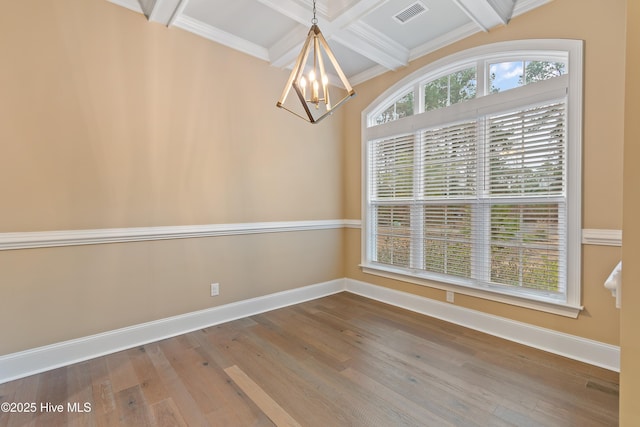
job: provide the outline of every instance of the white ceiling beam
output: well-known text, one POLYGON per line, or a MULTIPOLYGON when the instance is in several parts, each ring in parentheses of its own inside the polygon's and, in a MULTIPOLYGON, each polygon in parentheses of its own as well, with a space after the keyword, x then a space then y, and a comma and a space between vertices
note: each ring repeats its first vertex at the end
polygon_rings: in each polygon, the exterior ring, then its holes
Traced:
POLYGON ((179 4, 178 5, 171 16, 166 25, 168 27, 172 26, 177 19, 181 16, 189 1, 190 0, 179 0, 179 4))
POLYGON ((173 24, 174 27, 180 28, 202 37, 216 42, 231 48, 263 60, 268 61, 268 51, 263 47, 250 42, 245 39, 216 28, 190 17, 183 15, 179 15, 173 24))
MULTIPOLYGON (((365 14, 387 2, 389 0, 361 0, 338 16, 337 20, 320 22, 319 24, 325 38, 333 40, 388 69, 396 69, 407 64, 409 55, 408 50, 381 33, 362 23, 359 19, 365 14)), ((312 11, 292 0, 257 0, 263 4, 307 27, 297 28, 269 49, 269 56, 271 64, 278 67, 285 67, 291 65, 294 61, 311 24, 312 11)))
POLYGON ((152 11, 155 6, 156 0, 138 0, 139 4, 143 14, 148 18, 152 12, 152 11))
POLYGON ((177 17, 184 9, 188 0, 138 0, 143 13, 149 21, 161 23, 166 26, 170 26, 177 17))
POLYGON ((507 25, 512 16, 515 5, 515 0, 452 0, 485 32, 498 25, 507 25))
POLYGON ((491 5, 500 17, 504 25, 508 24, 513 15, 515 7, 517 0, 488 0, 491 5))
POLYGON ((360 0, 355 3, 349 8, 339 13, 332 22, 335 25, 339 28, 344 28, 360 20, 374 10, 380 7, 390 0, 360 0))
POLYGON ((107 0, 110 2, 117 5, 124 7, 137 13, 144 13, 141 6, 139 1, 137 0, 107 0))
POLYGON ((360 21, 352 24, 346 29, 335 34, 333 38, 338 42, 367 58, 390 70, 394 70, 400 67, 407 65, 409 58, 409 50, 385 35, 360 21))
POLYGON ((309 27, 311 26, 312 14, 312 10, 293 0, 257 0, 258 2, 299 23, 309 27))
MULTIPOLYGON (((333 19, 329 16, 329 11, 324 4, 317 4, 317 15, 323 18, 319 23, 322 28, 328 27, 330 25, 334 31, 342 29, 361 18, 375 9, 390 1, 388 0, 359 0, 351 5, 349 8, 342 11, 333 19)), ((305 6, 294 0, 255 0, 260 3, 301 24, 310 27, 313 15, 310 7, 305 6)))

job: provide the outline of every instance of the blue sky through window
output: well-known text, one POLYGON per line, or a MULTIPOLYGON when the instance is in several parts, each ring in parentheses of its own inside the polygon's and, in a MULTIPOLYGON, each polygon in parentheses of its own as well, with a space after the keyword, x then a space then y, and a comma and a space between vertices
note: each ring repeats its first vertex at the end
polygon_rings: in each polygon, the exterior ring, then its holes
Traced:
POLYGON ((494 63, 490 65, 490 88, 497 88, 500 92, 517 87, 521 85, 521 77, 524 72, 524 61, 513 61, 511 62, 494 63))

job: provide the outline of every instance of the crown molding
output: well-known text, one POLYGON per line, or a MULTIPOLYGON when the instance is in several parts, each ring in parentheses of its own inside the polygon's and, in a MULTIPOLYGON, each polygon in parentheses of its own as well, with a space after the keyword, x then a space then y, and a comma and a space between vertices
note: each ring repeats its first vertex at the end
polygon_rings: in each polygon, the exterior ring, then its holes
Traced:
POLYGON ((188 31, 207 39, 255 57, 265 61, 269 61, 269 53, 267 49, 261 46, 229 33, 182 14, 177 16, 172 22, 172 26, 188 31))

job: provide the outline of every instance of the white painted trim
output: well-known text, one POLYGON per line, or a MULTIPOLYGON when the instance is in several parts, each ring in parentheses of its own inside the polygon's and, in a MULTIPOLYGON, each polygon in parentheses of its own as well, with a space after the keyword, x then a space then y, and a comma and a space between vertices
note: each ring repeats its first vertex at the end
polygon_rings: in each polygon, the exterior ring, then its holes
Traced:
POLYGON ((521 0, 516 3, 513 13, 513 17, 523 14, 548 3, 553 0, 521 0))
POLYGON ((408 65, 409 50, 399 43, 360 20, 352 23, 347 29, 334 35, 334 39, 350 47, 355 48, 362 47, 368 49, 364 50, 355 50, 358 52, 367 52, 364 56, 391 70, 408 65), (346 34, 353 34, 356 38, 351 38, 346 34), (348 44, 343 40, 349 40, 348 44))
MULTIPOLYGON (((243 223, 178 226, 123 228, 48 231, 38 232, 12 232, 0 233, 0 250, 22 249, 78 245, 132 242, 136 241, 173 239, 248 234, 329 229, 340 228, 360 229, 362 225, 361 219, 347 219, 343 220, 328 220, 273 222, 243 223)), ((582 244, 591 245, 622 246, 622 230, 594 229, 582 229, 582 244)))
MULTIPOLYGON (((453 0, 463 12, 484 31, 487 32, 492 28, 499 25, 506 25, 511 17, 512 10, 501 10, 498 4, 491 3, 486 0, 481 1, 475 0, 453 0)), ((513 3, 511 3, 511 7, 513 8, 513 3)))
POLYGON ((550 298, 543 300, 541 296, 534 300, 523 291, 518 294, 506 292, 499 287, 489 288, 481 288, 470 285, 468 280, 462 278, 454 281, 440 275, 427 273, 421 276, 409 274, 402 269, 384 265, 368 264, 360 264, 361 269, 365 273, 387 278, 457 293, 483 299, 544 312, 576 319, 584 307, 580 305, 572 305, 554 300, 550 298), (444 278, 439 280, 439 276, 444 278))
POLYGON ((145 14, 144 13, 140 4, 138 0, 107 0, 110 2, 117 5, 128 9, 141 14, 145 14))
POLYGON ((622 247, 622 230, 608 229, 582 229, 582 244, 589 245, 594 245, 615 246, 622 247))
MULTIPOLYGON (((367 163, 371 141, 419 131, 442 123, 484 117, 489 114, 513 109, 526 108, 541 102, 555 102, 567 97, 567 139, 566 220, 566 263, 559 272, 559 277, 564 278, 565 303, 572 315, 576 316, 581 308, 581 231, 582 227, 581 204, 581 149, 582 109, 573 107, 582 105, 583 41, 566 39, 524 39, 499 42, 471 48, 439 59, 413 72, 390 87, 363 110, 361 126, 362 162, 362 208, 363 218, 362 265, 372 267, 372 243, 367 240, 372 219, 370 170, 367 163), (454 70, 474 64, 477 70, 486 70, 490 61, 513 56, 525 58, 567 58, 569 74, 545 81, 496 94, 485 94, 478 92, 477 98, 439 110, 417 113, 412 116, 379 125, 371 124, 371 118, 376 116, 378 111, 411 86, 415 94, 423 82, 446 75, 454 70)), ((404 270, 403 276, 426 276, 426 273, 404 270)), ((455 278, 442 276, 438 280, 457 285, 455 278)), ((411 227, 420 223, 412 218, 411 227)))
POLYGON ((169 27, 173 26, 174 23, 176 19, 182 15, 186 6, 188 2, 188 0, 179 0, 179 4, 178 5, 171 16, 166 24, 168 28, 169 27))
POLYGON ((347 278, 346 283, 346 291, 443 320, 515 342, 604 368, 619 372, 620 368, 620 348, 616 346, 508 319, 465 308, 419 296, 347 278))
POLYGON ((0 357, 0 384, 49 370, 164 339, 249 316, 337 293, 344 290, 344 278, 331 281, 267 295, 212 308, 119 329, 103 333, 6 355, 0 357))
POLYGON ((357 219, 352 219, 354 220, 344 220, 344 226, 345 228, 349 228, 360 229, 361 227, 361 220, 357 219))
POLYGON ((188 0, 155 0, 155 3, 147 15, 149 21, 159 23, 168 27, 173 22, 172 20, 175 16, 179 16, 182 12, 188 0))
POLYGON ((153 227, 123 228, 48 231, 38 232, 14 232, 0 233, 0 250, 7 250, 52 247, 97 244, 190 238, 269 233, 331 229, 343 228, 349 225, 347 220, 313 220, 305 221, 265 222, 197 225, 153 227))
POLYGON ((257 44, 248 41, 242 38, 209 25, 185 15, 181 14, 173 20, 172 25, 228 47, 250 55, 265 61, 269 61, 269 55, 267 49, 257 44))
POLYGON ((556 354, 619 372, 619 347, 527 324, 407 293, 347 278, 343 278, 228 304, 94 335, 0 356, 0 384, 38 373, 190 332, 219 324, 345 291, 433 317, 556 354))

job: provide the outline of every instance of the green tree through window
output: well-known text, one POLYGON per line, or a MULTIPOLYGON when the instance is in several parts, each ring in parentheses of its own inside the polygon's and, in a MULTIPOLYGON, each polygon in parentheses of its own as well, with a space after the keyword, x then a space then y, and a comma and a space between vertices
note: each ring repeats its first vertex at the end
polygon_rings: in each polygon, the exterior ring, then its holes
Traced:
POLYGON ((381 124, 400 119, 414 114, 414 95, 412 91, 404 95, 403 95, 395 101, 378 116, 375 119, 376 124, 381 124))
POLYGON ((475 66, 453 73, 449 74, 427 83, 424 87, 424 99, 425 111, 428 111, 448 106, 470 99, 475 98, 477 85, 476 76, 476 70, 475 66))

